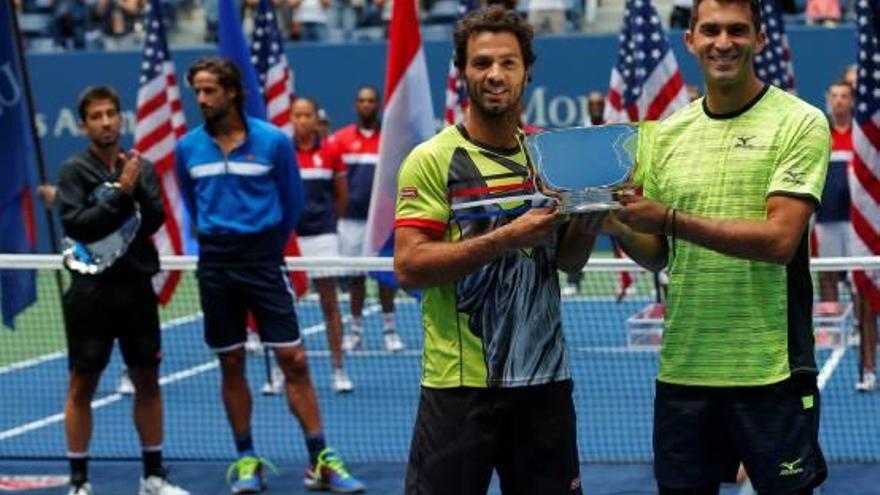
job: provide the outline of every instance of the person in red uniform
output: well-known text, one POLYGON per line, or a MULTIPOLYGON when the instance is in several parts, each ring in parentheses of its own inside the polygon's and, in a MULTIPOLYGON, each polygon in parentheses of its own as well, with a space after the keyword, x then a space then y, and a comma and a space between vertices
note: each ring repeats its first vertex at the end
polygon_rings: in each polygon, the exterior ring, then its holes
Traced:
MULTIPOLYGON (((332 144, 321 138, 318 132, 318 106, 313 100, 300 96, 293 104, 291 114, 295 132, 296 156, 304 186, 305 198, 305 207, 296 229, 302 257, 326 257, 339 256, 339 241, 337 233, 337 221, 348 205, 348 186, 346 176, 346 167, 332 144)), ((321 270, 307 272, 317 288, 326 326, 326 332, 331 353, 333 368, 331 386, 337 393, 353 391, 353 384, 343 369, 342 350, 342 321, 337 298, 335 273, 321 270)))
MULTIPOLYGON (((347 168, 348 174, 349 202, 339 221, 340 252, 345 257, 363 256, 365 234, 374 174, 378 158, 380 135, 379 109, 380 105, 378 90, 369 86, 364 86, 357 91, 355 105, 358 121, 339 130, 331 138, 347 168)), ((363 318, 366 279, 364 272, 355 272, 351 274, 350 294, 351 330, 343 340, 343 349, 347 352, 360 350, 364 347, 363 318)), ((396 331, 394 312, 394 300, 396 288, 379 282, 379 296, 382 309, 382 323, 384 346, 387 351, 395 352, 403 350, 405 346, 396 331)))

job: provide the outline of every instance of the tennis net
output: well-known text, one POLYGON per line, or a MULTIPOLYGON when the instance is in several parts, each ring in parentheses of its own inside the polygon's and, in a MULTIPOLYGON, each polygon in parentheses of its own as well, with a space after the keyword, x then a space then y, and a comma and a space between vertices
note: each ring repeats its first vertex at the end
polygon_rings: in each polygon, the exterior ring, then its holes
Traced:
MULTIPOLYGON (((648 462, 652 458, 651 435, 654 383, 661 335, 662 307, 657 305, 656 278, 625 260, 598 258, 588 263, 576 292, 562 297, 562 314, 574 381, 581 457, 583 462, 648 462), (634 280, 627 290, 621 288, 621 275, 625 272, 634 280)), ((400 291, 396 300, 396 327, 407 349, 390 353, 383 347, 381 310, 374 284, 370 283, 364 311, 365 348, 345 356, 345 367, 354 384, 354 393, 340 395, 332 392, 330 358, 320 304, 313 292, 296 304, 328 440, 352 462, 405 462, 419 393, 422 329, 418 301, 400 291)), ((0 331, 0 459, 64 458, 63 410, 67 383, 67 363, 60 295, 69 278, 61 270, 60 256, 1 256, 0 269, 35 269, 38 275, 38 301, 17 319, 17 331, 0 331)), ((165 417, 165 455, 171 459, 231 459, 234 447, 220 397, 220 374, 216 358, 205 346, 193 257, 163 257, 163 267, 181 271, 181 282, 171 303, 160 309, 163 332, 163 360, 161 368, 165 417)), ((820 383, 823 388, 822 445, 831 461, 880 462, 880 430, 874 424, 880 410, 880 394, 858 394, 853 387, 859 371, 849 294, 845 289, 839 305, 816 304, 817 356, 821 368, 820 383)), ((262 395, 271 371, 263 352, 251 352, 248 359, 248 377, 254 397, 253 432, 257 451, 275 461, 303 461, 306 456, 299 427, 288 411, 283 395, 262 395)), ((131 417, 132 396, 117 391, 123 365, 116 349, 94 397, 94 431, 90 451, 93 458, 138 458, 138 441, 131 417)), ((390 260, 369 258, 335 259, 289 259, 290 267, 297 269, 390 271, 390 260)), ((880 258, 815 260, 813 270, 880 269, 880 258)), ((340 308, 348 332, 348 296, 340 290, 340 308)))

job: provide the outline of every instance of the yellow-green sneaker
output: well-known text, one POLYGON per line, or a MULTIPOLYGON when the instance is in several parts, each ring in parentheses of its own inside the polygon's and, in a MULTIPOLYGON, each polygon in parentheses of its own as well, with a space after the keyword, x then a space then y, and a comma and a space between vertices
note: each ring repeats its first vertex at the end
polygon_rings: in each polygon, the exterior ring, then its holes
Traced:
POLYGON ((275 471, 274 467, 268 460, 252 455, 244 455, 228 467, 226 478, 230 484, 232 493, 236 494, 247 493, 256 493, 266 489, 266 484, 263 469, 266 466, 275 471))
POLYGON ((335 493, 357 493, 365 491, 365 487, 363 483, 348 472, 341 458, 333 449, 329 447, 320 452, 316 465, 310 465, 305 471, 304 484, 308 490, 328 490, 335 493))

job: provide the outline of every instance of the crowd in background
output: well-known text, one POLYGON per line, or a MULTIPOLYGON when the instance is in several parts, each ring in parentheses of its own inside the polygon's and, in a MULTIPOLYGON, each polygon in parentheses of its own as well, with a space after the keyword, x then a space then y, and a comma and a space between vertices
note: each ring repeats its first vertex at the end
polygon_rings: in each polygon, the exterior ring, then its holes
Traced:
MULTIPOLYGON (((19 21, 30 51, 137 49, 143 45, 145 0, 14 0, 19 13, 19 21)), ((325 42, 380 39, 385 37, 393 0, 269 0, 274 4, 282 33, 291 41, 314 41, 325 42)), ((607 31, 616 29, 616 25, 596 21, 601 10, 622 12, 623 0, 506 0, 501 2, 513 7, 529 20, 539 35, 587 31, 607 31)), ((161 0, 171 44, 178 46, 214 42, 218 24, 218 0, 161 0)), ((782 7, 786 15, 786 22, 822 25, 832 27, 853 21, 853 0, 782 0, 782 7)), ((447 39, 459 14, 459 0, 418 0, 425 38, 447 39)), ((660 12, 667 12, 668 27, 675 29, 686 29, 692 0, 662 0, 656 3, 660 12)), ((253 27, 253 16, 259 0, 235 0, 247 30, 253 27)), ((480 0, 481 3, 499 3, 498 0, 480 0)))

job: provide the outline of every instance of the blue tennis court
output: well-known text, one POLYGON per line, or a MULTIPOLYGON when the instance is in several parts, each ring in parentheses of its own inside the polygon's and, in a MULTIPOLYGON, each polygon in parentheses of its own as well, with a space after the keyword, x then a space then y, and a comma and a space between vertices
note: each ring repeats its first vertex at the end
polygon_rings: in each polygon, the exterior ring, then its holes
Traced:
MULTIPOLYGON (((607 297, 580 296, 563 299, 563 318, 572 359, 584 484, 588 493, 653 493, 653 480, 650 466, 653 381, 659 356, 654 349, 628 349, 623 322, 650 301, 647 296, 632 296, 619 303, 607 297)), ((349 355, 344 364, 356 388, 352 394, 336 395, 330 389, 330 359, 318 304, 308 300, 298 305, 314 382, 317 387, 328 441, 339 449, 356 474, 368 481, 372 493, 399 493, 418 396, 422 335, 417 303, 410 299, 398 299, 398 329, 408 348, 394 355, 382 350, 378 307, 366 308, 367 350, 349 355)), ((197 313, 164 323, 163 389, 165 410, 165 451, 175 480, 195 493, 227 493, 223 479, 226 465, 236 455, 219 395, 220 375, 216 360, 203 344, 201 318, 197 313)), ((0 473, 67 474, 62 413, 66 387, 66 358, 61 352, 0 368, 0 387, 5 393, 0 405, 0 473)), ((854 348, 841 347, 818 351, 823 380, 822 445, 832 465, 831 478, 822 493, 859 494, 880 493, 880 394, 856 394, 857 353, 854 348)), ((99 493, 130 493, 140 472, 138 440, 131 420, 131 397, 117 394, 114 388, 122 366, 115 355, 95 396, 92 479, 99 493)), ((260 396, 266 373, 263 356, 251 356, 248 373, 254 395, 253 431, 258 452, 280 465, 280 471, 269 493, 299 493, 306 455, 301 434, 282 396, 260 396)), ((27 493, 63 493, 61 488, 27 493)))

